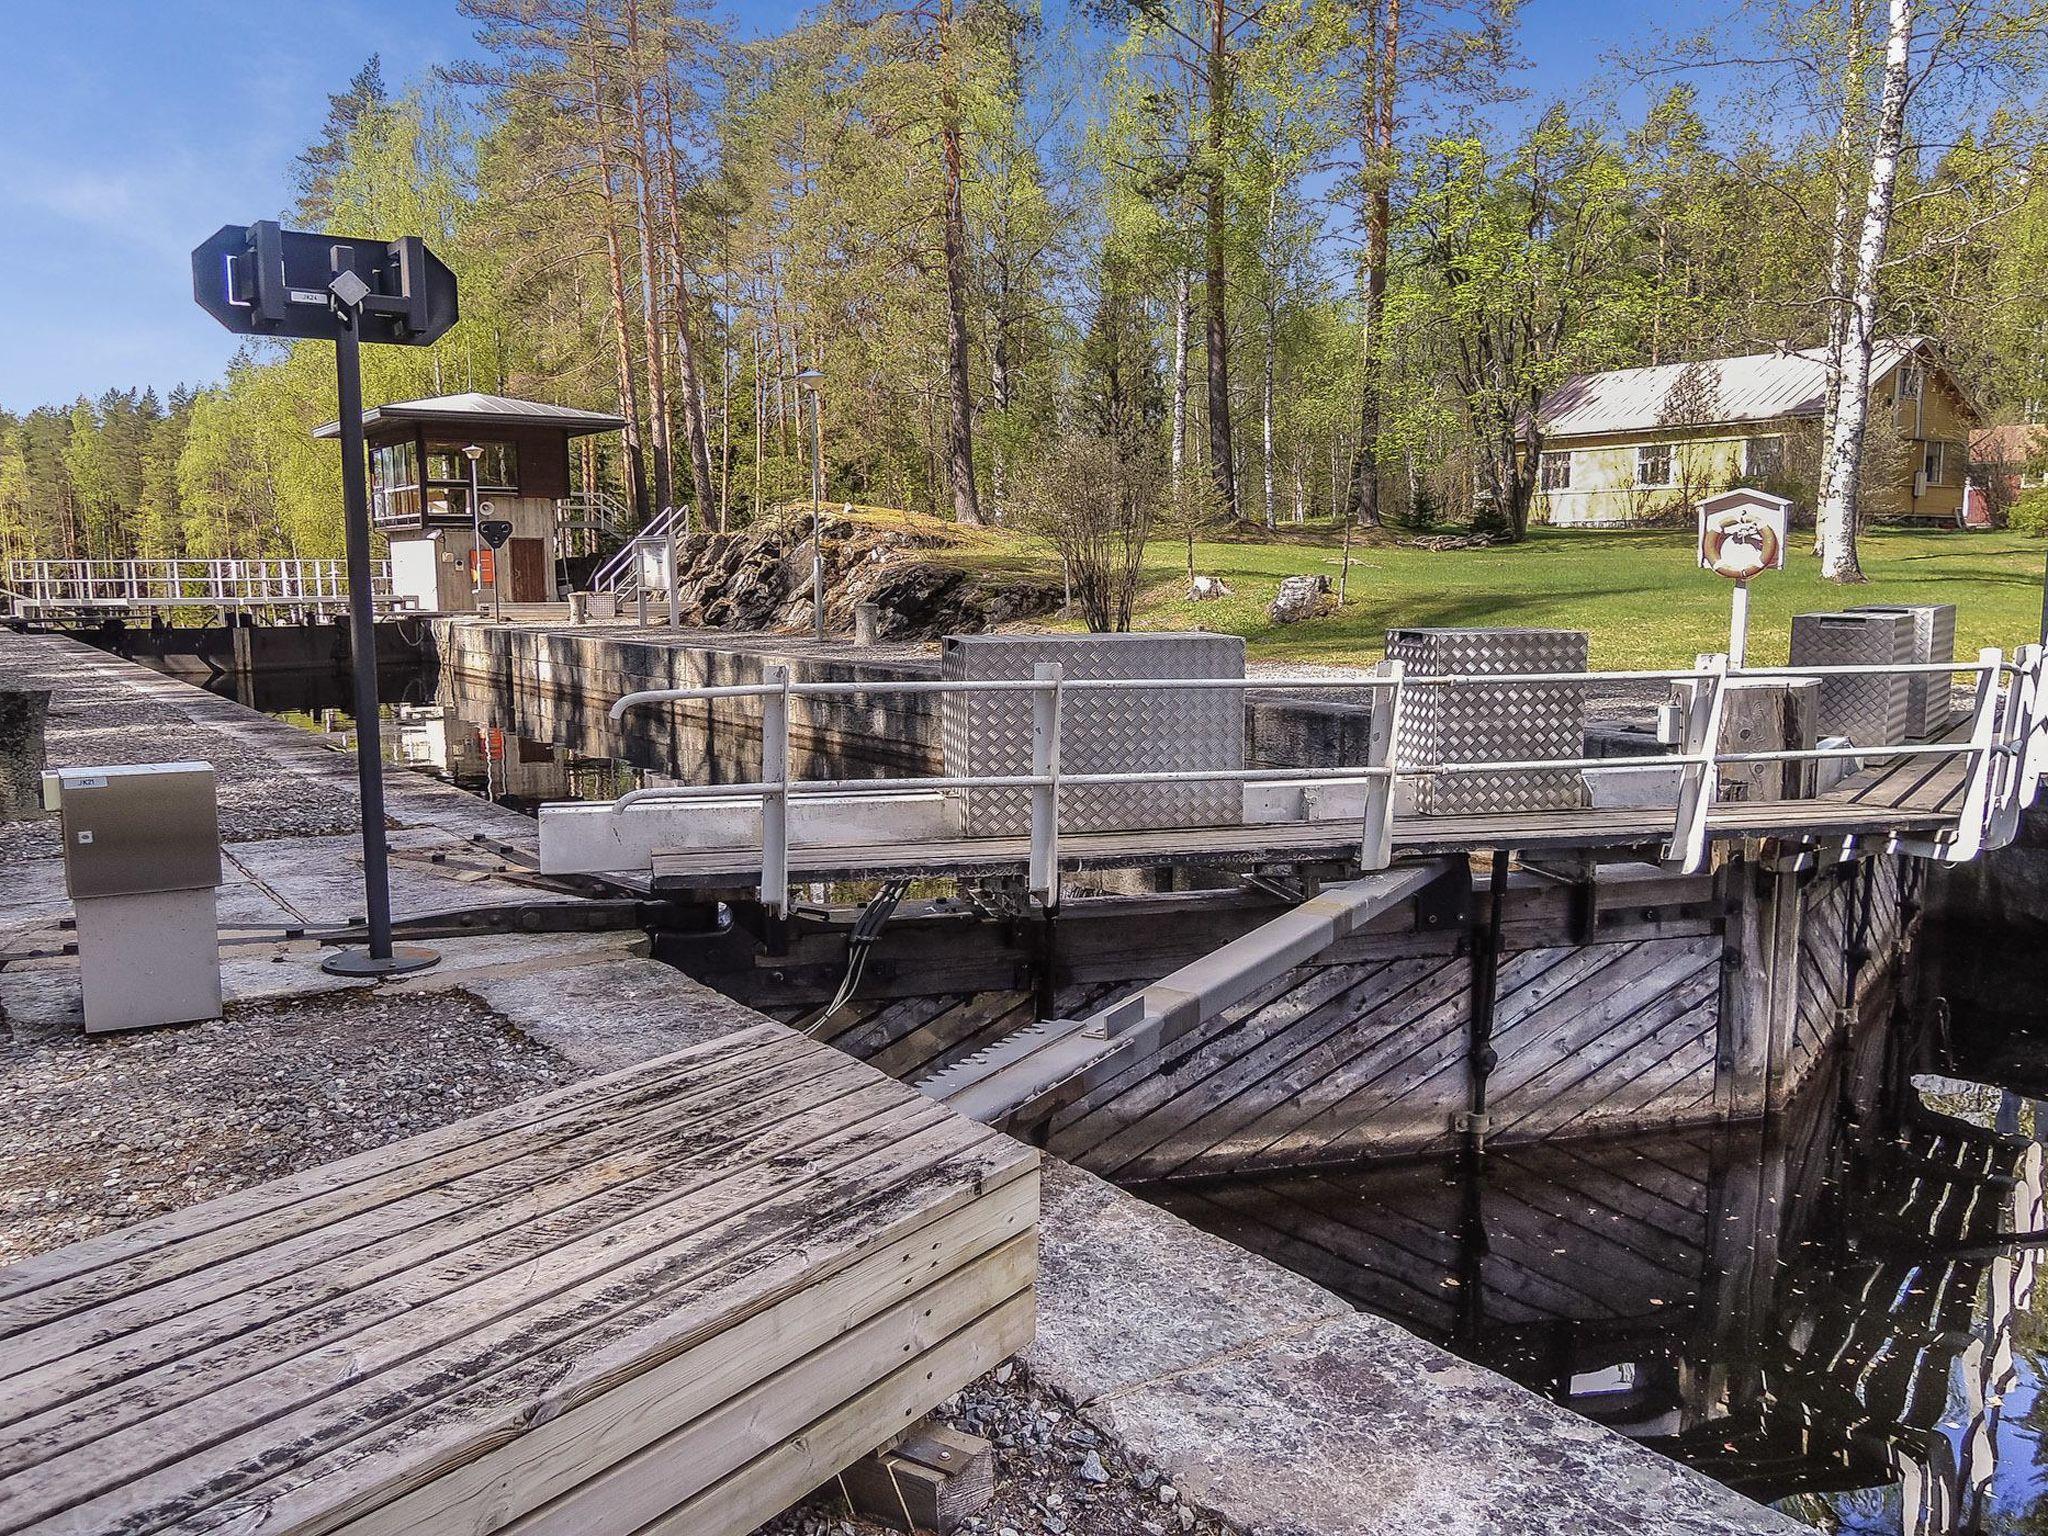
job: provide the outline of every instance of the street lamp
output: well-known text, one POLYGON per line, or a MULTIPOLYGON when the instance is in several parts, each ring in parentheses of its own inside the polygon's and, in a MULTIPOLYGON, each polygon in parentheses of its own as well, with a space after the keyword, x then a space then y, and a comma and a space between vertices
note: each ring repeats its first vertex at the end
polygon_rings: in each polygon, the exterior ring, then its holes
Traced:
POLYGON ((484 546, 481 534, 481 519, 479 481, 479 461, 483 452, 482 445, 472 443, 462 450, 469 462, 469 498, 472 514, 473 533, 472 552, 472 601, 473 611, 480 609, 482 553, 484 546))
POLYGON ((814 640, 822 642, 826 634, 821 528, 821 510, 823 479, 819 389, 825 375, 817 368, 805 368, 792 376, 792 381, 808 394, 811 410, 812 444, 812 580, 814 640))

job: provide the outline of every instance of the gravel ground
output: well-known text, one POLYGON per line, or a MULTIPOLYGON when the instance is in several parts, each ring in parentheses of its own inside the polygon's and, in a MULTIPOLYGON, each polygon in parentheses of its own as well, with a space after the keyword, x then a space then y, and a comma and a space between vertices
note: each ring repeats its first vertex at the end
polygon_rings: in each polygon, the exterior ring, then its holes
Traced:
MULTIPOLYGON (((79 669, 75 657, 38 643, 19 641, 7 648, 9 685, 53 688, 46 731, 49 764, 127 764, 198 759, 212 763, 220 781, 221 831, 224 840, 347 834, 361 827, 352 784, 344 776, 328 782, 280 768, 273 749, 194 719, 172 701, 182 689, 158 698, 137 688, 135 674, 116 662, 119 671, 106 677, 79 669)), ((55 856, 59 852, 53 821, 0 825, 0 866, 12 859, 55 856)))
MULTIPOLYGON (((989 1506, 960 1529, 990 1536, 1169 1536, 1175 1532, 1199 1536, 1233 1536, 1237 1528, 1196 1512, 1156 1470, 1131 1459, 1052 1394, 1032 1383, 1016 1366, 1007 1366, 971 1385, 933 1417, 993 1442, 996 1456, 996 1496, 989 1506)), ((829 1488, 761 1527, 755 1536, 879 1536, 896 1528, 850 1517, 843 1498, 829 1488)))
POLYGON ((286 1003, 233 1008, 223 1022, 88 1040, 74 1028, 39 1033, 13 1027, 0 1047, 0 1264, 395 1140, 547 1090, 583 1075, 563 1058, 519 1034, 474 998, 458 993, 384 996, 347 991, 286 1003))

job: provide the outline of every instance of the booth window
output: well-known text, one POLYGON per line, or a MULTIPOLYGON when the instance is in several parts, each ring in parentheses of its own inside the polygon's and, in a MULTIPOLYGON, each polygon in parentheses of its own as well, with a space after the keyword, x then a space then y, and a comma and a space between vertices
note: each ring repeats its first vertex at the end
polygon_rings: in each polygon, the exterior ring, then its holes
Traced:
POLYGON ((421 492, 417 446, 412 440, 379 445, 371 456, 372 515, 378 524, 400 524, 417 522, 421 511, 421 492))
MULTIPOLYGON (((518 485, 517 445, 507 442, 483 442, 481 455, 476 465, 479 488, 485 491, 516 493, 518 485)), ((428 480, 430 484, 467 488, 470 478, 469 462, 464 452, 465 443, 448 441, 430 441, 427 447, 428 480)))

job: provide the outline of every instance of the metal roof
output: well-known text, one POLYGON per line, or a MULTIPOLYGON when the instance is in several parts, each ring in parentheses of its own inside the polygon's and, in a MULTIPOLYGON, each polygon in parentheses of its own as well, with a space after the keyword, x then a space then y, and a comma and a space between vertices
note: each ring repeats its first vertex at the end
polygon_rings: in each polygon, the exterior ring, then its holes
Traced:
MULTIPOLYGON (((1574 376, 1546 395, 1537 413, 1544 434, 1552 438, 1755 422, 1791 416, 1819 416, 1823 409, 1827 376, 1825 348, 1776 351, 1691 364, 1679 363, 1574 376), (1673 390, 1690 369, 1705 369, 1712 382, 1689 403, 1673 390)), ((1879 340, 1873 351, 1872 384, 1909 355, 1926 347, 1926 338, 1911 336, 1879 340)))
MULTIPOLYGON (((362 416, 366 430, 384 423, 412 421, 450 425, 513 427, 553 427, 573 436, 620 429, 627 423, 617 416, 546 403, 473 392, 394 403, 367 409, 362 416)), ((339 421, 324 424, 312 433, 317 439, 339 436, 339 421)))

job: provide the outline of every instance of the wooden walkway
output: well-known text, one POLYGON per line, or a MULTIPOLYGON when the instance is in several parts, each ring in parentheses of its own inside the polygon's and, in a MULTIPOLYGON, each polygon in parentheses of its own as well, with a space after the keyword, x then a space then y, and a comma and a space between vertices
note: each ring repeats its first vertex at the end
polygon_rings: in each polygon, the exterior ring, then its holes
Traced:
POLYGON ((1038 1156, 828 1048, 767 1023, 700 1047, 35 1258, 0 1273, 0 1531, 42 1535, 236 1530, 295 1533, 663 1532, 731 1536, 777 1512, 1023 1346, 1033 1335, 1038 1156))
MULTIPOLYGON (((1707 816, 1711 837, 1883 837, 1933 832, 1951 824, 1964 794, 1968 759, 1960 756, 1898 758, 1857 773, 1813 800, 1718 803, 1707 816)), ((1250 867, 1263 864, 1345 862, 1357 859, 1361 834, 1354 822, 1328 820, 1061 834, 1058 851, 1062 870, 1081 871, 1165 865, 1250 867)), ((1393 837, 1395 855, 1426 856, 1506 849, 1522 851, 1645 847, 1671 836, 1674 811, 1653 808, 1556 810, 1397 817, 1393 837)), ((896 875, 982 876, 1025 872, 1029 864, 1029 837, 1007 836, 848 846, 791 845, 788 863, 791 878, 809 881, 885 878, 896 875)), ((750 890, 761 874, 759 848, 743 846, 655 853, 650 868, 657 890, 750 890)))

